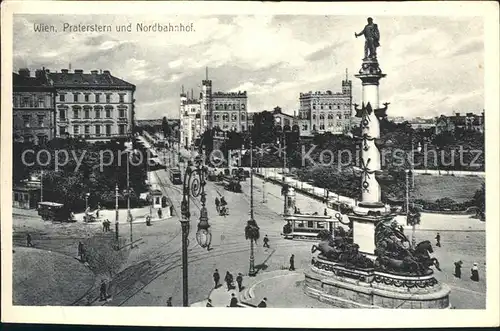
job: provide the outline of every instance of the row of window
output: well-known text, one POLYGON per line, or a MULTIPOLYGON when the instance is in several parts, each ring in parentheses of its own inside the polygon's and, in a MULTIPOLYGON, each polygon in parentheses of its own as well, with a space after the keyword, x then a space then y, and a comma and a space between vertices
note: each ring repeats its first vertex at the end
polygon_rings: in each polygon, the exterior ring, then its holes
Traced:
POLYGON ((46 102, 46 98, 42 96, 37 97, 35 96, 25 96, 21 97, 15 96, 13 98, 13 107, 16 108, 46 108, 47 106, 46 102))
MULTIPOLYGON (((90 97, 91 93, 83 93, 83 99, 81 98, 82 94, 80 93, 73 93, 73 102, 91 102, 90 97)), ((111 99, 112 93, 107 93, 105 94, 103 99, 101 99, 101 94, 103 93, 94 93, 94 99, 91 101, 97 103, 103 102, 104 98, 106 103, 110 103, 111 99)), ((62 102, 66 102, 66 94, 64 93, 60 93, 59 96, 59 101, 62 102)), ((124 104, 125 100, 125 94, 118 94, 119 96, 119 102, 124 104)))
MULTIPOLYGON (((81 127, 77 125, 74 125, 72 134, 75 136, 83 135, 88 136, 93 135, 97 137, 102 136, 111 136, 112 132, 112 124, 107 124, 103 126, 101 125, 83 125, 83 131, 81 131, 81 127), (93 126, 93 132, 90 132, 93 126), (102 130, 103 128, 104 126, 104 130, 102 130)), ((119 124, 118 127, 118 135, 126 135, 127 124, 119 124)), ((69 133, 65 126, 59 126, 59 134, 62 135, 69 133)))
MULTIPOLYGON (((303 124, 302 126, 302 130, 305 131, 309 130, 308 129, 308 124, 303 124)), ((319 130, 325 130, 325 126, 324 124, 320 124, 319 126, 319 130)), ((342 124, 339 122, 337 122, 336 125, 337 128, 342 127, 342 124)), ((329 123, 328 127, 329 129, 333 129, 334 125, 330 123, 329 123)), ((317 126, 315 125, 313 125, 312 128, 313 131, 316 131, 317 126)), ((350 127, 346 125, 347 126, 343 126, 347 129, 350 127)))
MULTIPOLYGON (((28 129, 31 125, 32 115, 22 115, 23 122, 23 126, 28 129)), ((45 115, 37 115, 37 127, 44 127, 45 117, 45 115)))
MULTIPOLYGON (((225 113, 221 114, 214 114, 214 121, 219 121, 222 117, 222 120, 226 122, 230 120, 228 119, 231 118, 231 121, 237 121, 238 119, 238 114, 236 113, 232 113, 230 116, 228 113, 225 113)), ((241 121, 245 121, 246 119, 246 118, 245 114, 241 114, 241 121)))
MULTIPOLYGON (((92 117, 96 119, 105 118, 111 118, 113 109, 111 108, 105 108, 103 113, 101 109, 96 108, 94 111, 94 117, 92 117)), ((66 110, 61 108, 59 111, 59 121, 66 121, 67 117, 66 110)), ((91 119, 91 109, 87 108, 83 108, 83 119, 91 119)), ((80 109, 74 108, 72 111, 73 119, 80 119, 80 109)), ((127 118, 127 109, 118 109, 119 113, 119 118, 127 118)))
MULTIPOLYGON (((341 120, 342 118, 342 114, 337 114, 336 113, 335 118, 333 114, 328 114, 327 117, 327 119, 332 119, 337 118, 335 119, 341 120)), ((352 116, 348 113, 344 114, 344 119, 348 119, 352 116)), ((319 117, 320 120, 324 120, 325 118, 325 114, 320 114, 319 117)), ((313 114, 312 117, 313 121, 314 120, 317 118, 316 114, 313 114)))
POLYGON ((245 109, 245 105, 243 104, 239 105, 235 104, 215 104, 214 107, 215 110, 232 110, 245 109))

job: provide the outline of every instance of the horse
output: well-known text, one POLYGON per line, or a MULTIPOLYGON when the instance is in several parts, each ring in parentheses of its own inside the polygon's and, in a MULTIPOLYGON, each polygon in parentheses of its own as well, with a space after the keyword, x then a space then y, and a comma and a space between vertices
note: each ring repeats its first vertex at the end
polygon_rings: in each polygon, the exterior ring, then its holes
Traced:
POLYGON ((430 256, 430 253, 433 253, 432 245, 430 241, 426 240, 421 242, 415 247, 413 254, 418 262, 422 263, 425 268, 428 268, 432 266, 435 266, 437 270, 441 271, 439 261, 435 258, 430 256))

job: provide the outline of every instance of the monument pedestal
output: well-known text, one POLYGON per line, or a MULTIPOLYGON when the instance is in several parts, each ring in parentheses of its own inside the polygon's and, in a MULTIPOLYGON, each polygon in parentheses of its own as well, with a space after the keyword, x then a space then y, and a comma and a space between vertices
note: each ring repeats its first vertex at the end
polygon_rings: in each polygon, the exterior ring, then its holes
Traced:
POLYGON ((310 269, 305 271, 304 291, 307 295, 338 308, 363 308, 375 309, 380 308, 399 309, 445 309, 450 308, 449 296, 450 290, 447 286, 437 282, 431 270, 429 274, 422 276, 411 276, 380 272, 373 269, 351 269, 341 264, 329 261, 321 256, 313 259, 310 269))

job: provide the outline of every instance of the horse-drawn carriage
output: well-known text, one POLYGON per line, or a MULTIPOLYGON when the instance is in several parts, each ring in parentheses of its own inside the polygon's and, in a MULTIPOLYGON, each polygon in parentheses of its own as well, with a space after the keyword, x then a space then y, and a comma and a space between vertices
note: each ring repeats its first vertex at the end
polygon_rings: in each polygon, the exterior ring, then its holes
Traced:
POLYGON ((240 183, 239 180, 232 178, 227 178, 227 177, 223 179, 224 184, 224 188, 229 191, 237 193, 241 193, 242 192, 242 188, 240 183))

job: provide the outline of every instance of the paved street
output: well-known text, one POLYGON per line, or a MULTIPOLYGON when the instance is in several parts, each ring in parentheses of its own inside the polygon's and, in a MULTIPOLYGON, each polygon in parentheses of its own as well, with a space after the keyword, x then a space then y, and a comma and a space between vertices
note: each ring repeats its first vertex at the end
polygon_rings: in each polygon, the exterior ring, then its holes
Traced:
MULTIPOLYGON (((217 268, 223 278, 227 270, 236 276, 240 271, 244 276, 243 286, 253 286, 255 282, 261 282, 255 288, 257 304, 265 292, 269 300, 269 307, 296 307, 303 300, 305 306, 312 307, 314 302, 301 297, 301 275, 287 277, 289 256, 295 254, 296 270, 308 268, 311 257, 310 249, 313 242, 284 240, 280 235, 283 225, 282 217, 283 203, 280 187, 254 177, 254 194, 255 218, 260 228, 261 239, 266 233, 270 240, 270 249, 262 248, 262 240, 258 241, 255 251, 255 263, 259 272, 256 278, 248 278, 249 254, 249 243, 244 237, 244 228, 249 217, 250 188, 248 180, 242 183, 243 193, 232 193, 213 182, 206 182, 207 206, 212 235, 212 243, 210 252, 198 246, 195 237, 199 215, 200 201, 192 199, 188 255, 189 265, 189 304, 200 303, 207 299, 213 288, 212 273, 217 268), (214 202, 215 197, 224 195, 231 213, 226 217, 217 215, 214 202), (288 297, 284 295, 293 284, 293 289, 288 297), (276 273, 282 273, 281 278, 273 278, 276 273), (275 279, 268 284, 267 278, 275 279)), ((134 249, 125 248, 127 254, 122 271, 115 275, 110 283, 111 299, 107 302, 96 301, 97 291, 90 292, 87 299, 76 304, 84 304, 119 306, 164 306, 170 296, 174 306, 182 306, 181 231, 179 219, 183 185, 173 185, 169 180, 167 171, 159 170, 151 173, 151 183, 169 196, 174 206, 174 215, 169 219, 155 222, 149 227, 142 223, 133 224, 134 239, 140 239, 134 249)), ((451 301, 456 308, 480 308, 485 306, 485 239, 484 224, 467 216, 451 216, 435 214, 422 214, 422 225, 416 232, 417 241, 428 239, 432 241, 437 231, 441 231, 442 247, 435 247, 435 254, 441 263, 442 272, 436 271, 436 278, 452 287, 451 301), (479 263, 481 277, 479 282, 472 282, 469 278, 469 270, 473 262, 479 263), (456 279, 453 275, 453 261, 464 261, 463 279, 456 279)), ((36 215, 25 215, 21 212, 14 215, 14 241, 16 245, 23 245, 23 234, 28 231, 38 231, 34 238, 37 248, 53 249, 71 256, 76 255, 76 243, 79 237, 96 236, 100 228, 79 223, 54 225, 42 222, 36 215)), ((322 213, 325 205, 316 200, 297 193, 297 206, 304 213, 322 213)), ((128 241, 129 227, 121 227, 120 237, 128 241)), ((224 293, 221 294, 218 305, 224 305, 224 293)))

